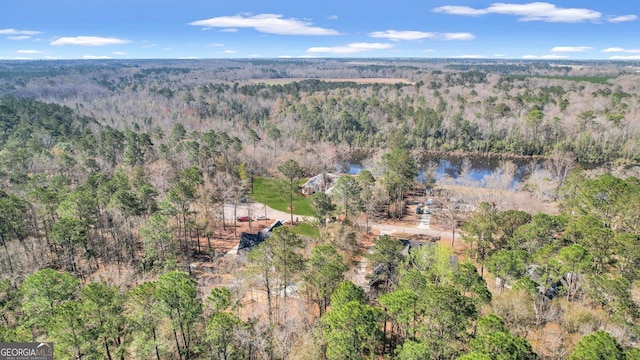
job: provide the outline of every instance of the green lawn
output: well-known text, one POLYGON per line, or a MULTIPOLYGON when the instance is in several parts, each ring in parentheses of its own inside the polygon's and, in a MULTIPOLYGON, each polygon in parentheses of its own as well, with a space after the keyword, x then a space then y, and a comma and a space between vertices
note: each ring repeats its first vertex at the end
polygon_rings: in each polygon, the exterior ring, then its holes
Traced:
POLYGON ((318 228, 308 223, 302 222, 303 223, 299 223, 295 226, 289 228, 294 233, 300 236, 305 236, 317 239, 319 235, 319 231, 318 228))
MULTIPOLYGON (((254 179, 253 190, 252 197, 258 202, 260 202, 274 209, 289 213, 289 185, 288 181, 279 179, 258 177, 254 179)), ((293 199, 293 211, 294 215, 309 216, 313 216, 313 212, 307 199, 298 193, 294 192, 293 199)), ((305 180, 301 180, 299 184, 304 184, 305 180)))

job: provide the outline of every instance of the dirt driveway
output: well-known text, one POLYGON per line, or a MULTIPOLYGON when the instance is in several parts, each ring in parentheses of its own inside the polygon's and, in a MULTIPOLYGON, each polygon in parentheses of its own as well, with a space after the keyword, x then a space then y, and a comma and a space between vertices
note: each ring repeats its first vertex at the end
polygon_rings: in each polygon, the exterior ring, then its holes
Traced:
MULTIPOLYGON (((261 203, 244 204, 239 204, 235 209, 235 217, 248 216, 255 220, 258 216, 266 216, 269 221, 276 220, 289 221, 291 217, 289 213, 288 213, 273 209, 261 203)), ((225 219, 227 223, 233 223, 234 215, 234 206, 230 204, 225 204, 224 210, 225 212, 225 219)), ((297 217, 300 221, 304 218, 300 215, 293 214, 294 222, 297 217)), ((258 220, 261 222, 264 220, 258 220)))

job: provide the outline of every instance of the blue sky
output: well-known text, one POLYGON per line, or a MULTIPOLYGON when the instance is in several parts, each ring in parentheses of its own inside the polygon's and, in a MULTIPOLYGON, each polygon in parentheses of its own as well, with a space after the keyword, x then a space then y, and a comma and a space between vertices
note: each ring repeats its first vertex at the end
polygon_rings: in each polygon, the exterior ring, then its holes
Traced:
POLYGON ((586 0, 580 1, 557 0, 552 2, 453 0, 422 1, 414 0, 335 0, 313 1, 291 0, 28 0, 0 0, 0 59, 83 59, 218 58, 391 57, 543 59, 619 59, 640 60, 640 4, 637 0, 621 1, 586 0))

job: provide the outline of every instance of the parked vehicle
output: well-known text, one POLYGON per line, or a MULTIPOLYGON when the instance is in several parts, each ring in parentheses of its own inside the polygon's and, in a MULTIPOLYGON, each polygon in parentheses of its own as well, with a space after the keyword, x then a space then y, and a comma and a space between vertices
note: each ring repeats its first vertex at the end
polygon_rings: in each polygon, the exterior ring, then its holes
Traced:
POLYGON ((269 218, 265 215, 258 215, 257 217, 256 215, 256 220, 269 220, 269 218))
POLYGON ((240 222, 248 222, 252 219, 248 216, 239 216, 238 218, 237 216, 237 221, 240 222))

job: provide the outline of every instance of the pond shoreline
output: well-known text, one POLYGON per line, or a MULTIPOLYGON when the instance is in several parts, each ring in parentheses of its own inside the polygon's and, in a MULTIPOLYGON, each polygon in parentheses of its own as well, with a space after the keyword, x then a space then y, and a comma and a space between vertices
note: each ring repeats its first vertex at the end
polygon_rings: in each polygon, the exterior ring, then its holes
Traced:
MULTIPOLYGON (((504 160, 534 160, 538 162, 552 159, 551 155, 521 155, 508 153, 488 152, 472 152, 456 150, 439 150, 417 149, 411 149, 410 151, 414 156, 418 163, 421 157, 426 156, 454 157, 467 158, 482 158, 504 160)), ((337 162, 345 162, 361 164, 373 156, 380 149, 374 148, 353 148, 340 155, 337 162)), ((640 166, 640 162, 636 162, 631 159, 619 159, 609 162, 591 162, 579 161, 574 157, 575 164, 590 169, 601 167, 620 166, 640 166)))

